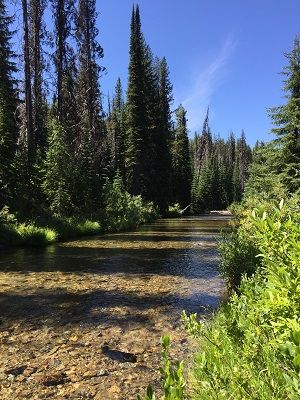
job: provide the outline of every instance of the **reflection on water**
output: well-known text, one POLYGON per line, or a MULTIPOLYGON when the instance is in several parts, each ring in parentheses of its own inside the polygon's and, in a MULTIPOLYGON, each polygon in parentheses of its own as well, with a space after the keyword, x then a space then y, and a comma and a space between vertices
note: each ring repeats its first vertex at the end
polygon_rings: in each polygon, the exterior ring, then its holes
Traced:
MULTIPOLYGON (((218 270, 218 257, 215 238, 228 223, 228 217, 210 217, 186 218, 174 220, 160 220, 135 232, 113 234, 50 246, 45 249, 18 249, 14 251, 3 251, 0 260, 0 280, 2 291, 0 297, 1 333, 13 331, 19 356, 25 364, 30 362, 30 354, 34 353, 41 366, 47 354, 47 342, 51 353, 51 348, 61 341, 66 330, 75 335, 77 344, 87 342, 91 344, 86 349, 83 345, 72 358, 68 349, 68 337, 56 354, 69 375, 73 363, 79 371, 96 366, 108 368, 108 374, 100 377, 94 386, 104 399, 134 398, 139 386, 146 386, 149 381, 157 381, 156 367, 159 362, 158 338, 162 333, 169 331, 178 345, 178 354, 184 350, 184 345, 179 346, 183 337, 179 319, 182 310, 201 313, 218 305, 224 289, 218 270), (130 351, 138 355, 138 360, 121 380, 120 371, 126 363, 121 367, 116 360, 108 360, 104 354, 94 353, 95 347, 100 348, 104 341, 118 350, 130 351), (27 339, 28 346, 20 346, 27 339), (134 383, 134 375, 139 380, 134 383)), ((1 349, 4 353, 5 366, 14 367, 14 354, 4 340, 1 349)), ((69 381, 54 393, 73 393, 75 382, 69 381)), ((8 386, 14 392, 20 387, 20 398, 27 396, 21 383, 17 381, 8 386)), ((39 394, 40 386, 35 387, 37 380, 32 379, 26 388, 39 394)), ((91 381, 80 383, 91 391, 91 381)), ((33 376, 45 372, 38 370, 33 376)))

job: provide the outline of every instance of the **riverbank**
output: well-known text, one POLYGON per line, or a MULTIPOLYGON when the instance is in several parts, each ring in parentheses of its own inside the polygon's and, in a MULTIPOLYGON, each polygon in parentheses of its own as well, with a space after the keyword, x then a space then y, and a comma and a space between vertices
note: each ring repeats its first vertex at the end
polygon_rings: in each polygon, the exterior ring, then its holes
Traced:
POLYGON ((81 217, 72 217, 44 216, 25 221, 19 222, 16 216, 10 213, 8 208, 4 207, 0 212, 0 247, 22 246, 35 247, 44 247, 52 243, 88 236, 97 235, 103 233, 123 231, 136 229, 140 225, 153 221, 159 217, 157 209, 150 203, 145 202, 138 196, 132 197, 128 196, 119 208, 117 203, 107 205, 105 209, 100 213, 97 218, 89 219, 81 217))
POLYGON ((300 219, 299 208, 285 206, 282 201, 280 206, 274 207, 270 204, 268 212, 261 210, 253 214, 249 211, 243 210, 238 230, 227 238, 221 245, 221 265, 229 287, 234 291, 227 304, 221 307, 212 320, 199 323, 194 315, 184 319, 186 330, 199 340, 199 350, 195 358, 195 365, 192 370, 193 378, 193 400, 219 400, 231 398, 238 399, 299 399, 300 365, 300 318, 299 295, 300 219))
POLYGON ((98 221, 82 220, 71 218, 50 218, 42 224, 34 221, 19 223, 17 222, 1 224, 0 229, 0 244, 4 247, 20 246, 39 247, 43 247, 56 242, 78 237, 95 235, 101 233, 101 225, 98 221))

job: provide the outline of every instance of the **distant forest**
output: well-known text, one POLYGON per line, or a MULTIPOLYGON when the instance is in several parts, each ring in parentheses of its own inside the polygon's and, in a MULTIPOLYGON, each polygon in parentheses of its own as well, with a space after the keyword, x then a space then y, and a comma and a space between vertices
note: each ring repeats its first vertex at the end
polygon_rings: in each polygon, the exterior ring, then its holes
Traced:
POLYGON ((197 213, 214 209, 223 209, 233 202, 241 200, 253 154, 246 142, 244 133, 237 139, 232 132, 227 140, 213 135, 209 126, 209 111, 205 119, 202 132, 196 133, 191 141, 188 136, 187 113, 183 106, 174 107, 172 88, 167 61, 154 56, 143 35, 139 7, 134 7, 131 15, 128 78, 128 86, 124 91, 120 78, 116 83, 113 96, 107 107, 103 106, 103 96, 101 92, 101 76, 104 70, 103 61, 104 51, 98 39, 96 0, 20 0, 23 20, 17 36, 23 38, 22 54, 15 54, 13 44, 13 18, 8 15, 5 0, 0 0, 0 209, 7 205, 13 212, 29 217, 46 212, 59 216, 89 216, 104 208, 104 189, 111 182, 117 181, 123 190, 134 196, 138 195, 157 206, 162 215, 176 202, 181 209, 189 206, 190 212, 197 213), (46 11, 52 13, 53 31, 48 31, 44 18, 46 11))

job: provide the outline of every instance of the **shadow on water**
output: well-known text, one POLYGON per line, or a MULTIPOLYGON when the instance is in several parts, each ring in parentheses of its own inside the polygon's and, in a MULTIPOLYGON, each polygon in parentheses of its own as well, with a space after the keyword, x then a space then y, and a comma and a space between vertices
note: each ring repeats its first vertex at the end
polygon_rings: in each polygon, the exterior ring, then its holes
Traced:
POLYGON ((155 248, 142 249, 138 248, 110 248, 60 247, 48 248, 46 251, 38 250, 34 253, 30 253, 26 250, 17 250, 12 260, 8 255, 0 260, 0 270, 7 272, 18 272, 22 273, 31 272, 46 272, 61 271, 67 273, 76 273, 80 274, 87 273, 106 275, 118 274, 137 275, 141 274, 174 275, 183 276, 191 279, 203 277, 209 279, 219 274, 217 266, 218 262, 217 252, 215 248, 195 248, 189 249, 163 248, 159 249, 155 248))
POLYGON ((44 324, 63 325, 67 323, 99 323, 110 320, 115 324, 137 323, 146 325, 151 319, 151 310, 155 310, 156 318, 165 317, 184 309, 188 312, 201 312, 207 307, 217 308, 223 287, 218 268, 219 259, 216 247, 216 236, 228 223, 228 218, 202 218, 186 218, 175 220, 162 220, 143 227, 135 232, 113 234, 59 244, 42 249, 18 249, 14 251, 3 251, 0 260, 0 282, 3 289, 0 299, 0 315, 7 322, 16 320, 26 323, 29 318, 44 324))
POLYGON ((58 289, 56 290, 40 290, 32 294, 21 295, 16 293, 0 294, 0 313, 2 318, 13 321, 17 321, 30 324, 34 323, 37 324, 55 326, 69 324, 97 324, 104 323, 108 321, 121 325, 132 324, 142 324, 151 323, 151 317, 142 312, 155 308, 157 319, 157 314, 167 316, 171 309, 180 313, 184 308, 187 312, 204 312, 207 308, 216 306, 219 300, 217 296, 206 293, 198 294, 193 294, 189 296, 181 296, 173 294, 159 295, 140 295, 133 292, 119 291, 111 290, 107 291, 99 289, 88 293, 72 293, 65 289, 58 289), (125 315, 114 313, 114 308, 119 308, 121 304, 128 311, 125 315))

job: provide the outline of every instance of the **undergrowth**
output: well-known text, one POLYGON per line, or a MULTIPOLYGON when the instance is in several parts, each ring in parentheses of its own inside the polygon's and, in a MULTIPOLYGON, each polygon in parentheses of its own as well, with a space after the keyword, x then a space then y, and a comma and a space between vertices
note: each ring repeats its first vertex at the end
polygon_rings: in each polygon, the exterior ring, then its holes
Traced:
POLYGON ((141 224, 155 220, 159 216, 157 208, 150 202, 146 202, 139 196, 132 196, 124 190, 121 180, 117 178, 112 182, 108 182, 105 187, 104 194, 104 208, 91 218, 81 217, 67 217, 55 215, 47 215, 23 222, 20 222, 16 216, 9 211, 8 207, 4 207, 0 212, 0 244, 11 246, 45 246, 59 240, 66 240, 84 236, 96 235, 105 232, 112 232, 128 230, 137 228, 141 224))
MULTIPOLYGON (((195 314, 188 317, 183 313, 183 319, 186 329, 199 340, 200 350, 195 359, 194 376, 194 399, 204 400, 241 399, 255 399, 259 400, 284 399, 296 400, 300 398, 300 248, 300 219, 299 212, 292 212, 281 203, 279 208, 274 208, 269 214, 258 209, 241 223, 240 232, 244 230, 246 224, 250 243, 254 242, 257 247, 257 257, 260 261, 259 266, 253 276, 242 278, 238 293, 234 293, 227 304, 221 307, 214 317, 205 323, 199 323, 195 314)), ((237 252, 232 259, 239 260, 240 248, 232 246, 230 252, 237 252)))

